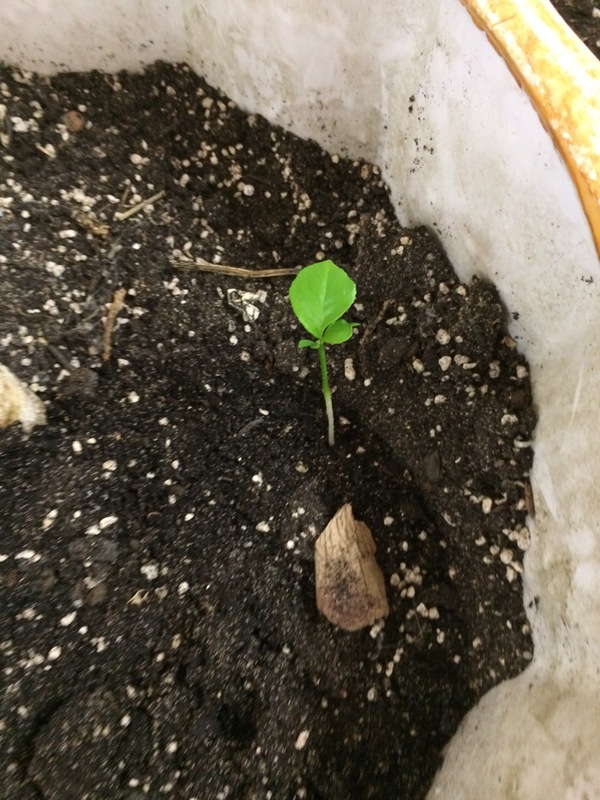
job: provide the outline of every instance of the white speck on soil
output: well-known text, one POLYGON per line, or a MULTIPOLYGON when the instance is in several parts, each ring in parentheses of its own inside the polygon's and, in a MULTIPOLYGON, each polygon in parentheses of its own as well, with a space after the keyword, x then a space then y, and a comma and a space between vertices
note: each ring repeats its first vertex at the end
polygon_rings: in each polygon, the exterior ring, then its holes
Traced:
POLYGON ((53 525, 57 517, 58 511, 57 509, 52 509, 45 517, 42 522, 42 530, 48 530, 53 525))
POLYGON ((36 561, 40 560, 41 556, 37 554, 35 550, 30 549, 26 549, 16 554, 14 558, 18 560, 25 560, 36 561))
POLYGON ((302 750, 306 746, 309 736, 309 731, 305 729, 301 731, 298 735, 294 745, 296 750, 302 750))
POLYGON ((145 576, 147 580, 151 581, 157 579, 159 574, 159 568, 157 564, 153 563, 148 563, 140 567, 140 572, 145 576))
POLYGON ((499 377, 501 372, 500 365, 499 361, 492 361, 489 365, 489 374, 490 378, 494 379, 499 377))
POLYGON ((344 374, 347 380, 352 381, 356 379, 356 371, 354 367, 353 358, 346 358, 344 361, 344 374))

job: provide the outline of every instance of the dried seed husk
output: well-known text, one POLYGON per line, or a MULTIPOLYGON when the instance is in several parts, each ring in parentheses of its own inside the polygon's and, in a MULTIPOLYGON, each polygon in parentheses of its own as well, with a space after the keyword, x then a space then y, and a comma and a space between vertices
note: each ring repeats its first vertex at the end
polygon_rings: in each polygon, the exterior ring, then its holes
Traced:
POLYGON ((384 576, 375 559, 375 544, 370 531, 365 523, 354 518, 350 504, 345 504, 338 511, 317 540, 315 546, 316 596, 318 609, 330 622, 346 631, 355 631, 371 625, 389 613, 384 576))

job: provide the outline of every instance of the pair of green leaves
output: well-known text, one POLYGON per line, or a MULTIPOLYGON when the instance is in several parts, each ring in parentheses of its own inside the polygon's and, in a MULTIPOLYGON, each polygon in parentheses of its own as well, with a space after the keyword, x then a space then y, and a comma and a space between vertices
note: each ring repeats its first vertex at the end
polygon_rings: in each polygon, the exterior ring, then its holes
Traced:
POLYGON ((328 443, 332 447, 335 443, 333 406, 327 371, 325 344, 337 344, 347 341, 352 335, 352 329, 357 326, 340 318, 350 307, 354 301, 356 293, 356 285, 345 272, 331 261, 327 260, 307 266, 299 272, 290 286, 289 297, 293 310, 301 324, 316 340, 301 339, 298 347, 308 347, 318 351, 321 373, 322 386, 328 423, 328 443))
POLYGON ((289 297, 294 312, 301 324, 317 340, 301 339, 298 346, 317 349, 324 344, 340 344, 351 338, 353 329, 357 325, 340 318, 351 306, 356 296, 356 286, 344 270, 335 265, 330 259, 302 268, 290 286, 289 297))

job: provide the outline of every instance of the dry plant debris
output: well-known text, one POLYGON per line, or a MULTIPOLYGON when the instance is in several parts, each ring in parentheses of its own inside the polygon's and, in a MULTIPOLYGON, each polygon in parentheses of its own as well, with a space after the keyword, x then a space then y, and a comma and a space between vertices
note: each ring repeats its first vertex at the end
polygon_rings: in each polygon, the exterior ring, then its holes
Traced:
POLYGON ((119 288, 114 294, 113 299, 109 307, 105 323, 103 339, 102 356, 104 361, 109 360, 112 352, 112 336, 116 321, 117 316, 123 307, 127 289, 123 288, 119 288))
POLYGON ((21 422, 26 433, 30 432, 34 426, 45 424, 46 420, 45 410, 42 401, 5 366, 0 365, 0 427, 7 427, 17 421, 21 422))
POLYGON ((376 548, 371 532, 365 523, 354 518, 350 504, 345 504, 337 512, 316 542, 315 553, 317 607, 334 625, 351 632, 372 625, 378 620, 388 615, 389 611, 383 575, 374 557, 376 548))

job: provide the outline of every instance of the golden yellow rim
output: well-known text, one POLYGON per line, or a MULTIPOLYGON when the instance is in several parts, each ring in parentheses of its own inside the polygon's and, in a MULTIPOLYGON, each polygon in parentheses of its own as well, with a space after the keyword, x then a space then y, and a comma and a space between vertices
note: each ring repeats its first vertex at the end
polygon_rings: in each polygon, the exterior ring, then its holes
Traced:
POLYGON ((600 256, 600 62, 566 24, 547 0, 461 0, 477 25, 485 31, 490 41, 504 59, 519 83, 528 94, 545 126, 552 136, 569 170, 579 192, 600 256))

